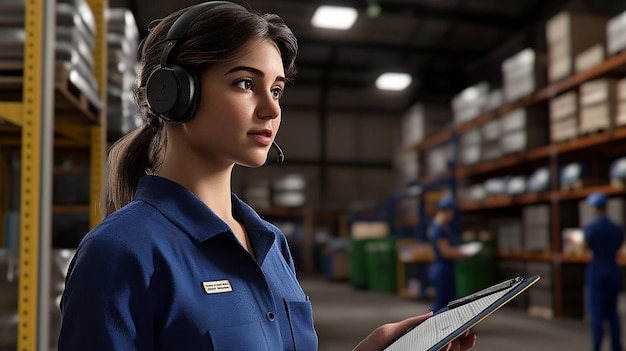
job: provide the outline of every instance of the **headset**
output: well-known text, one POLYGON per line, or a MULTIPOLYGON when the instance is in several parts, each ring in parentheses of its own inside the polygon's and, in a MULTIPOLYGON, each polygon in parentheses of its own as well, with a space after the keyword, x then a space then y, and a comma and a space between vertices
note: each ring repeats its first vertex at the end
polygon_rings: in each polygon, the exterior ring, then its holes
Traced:
POLYGON ((184 37, 189 29, 196 19, 205 12, 217 8, 245 8, 240 5, 227 1, 210 1, 189 7, 183 14, 179 16, 169 29, 166 37, 160 65, 150 75, 146 83, 146 95, 149 106, 153 113, 169 122, 183 123, 189 121, 194 115, 198 107, 200 92, 199 78, 197 73, 170 62, 170 55, 184 37))
MULTIPOLYGON (((228 8, 247 9, 241 5, 227 1, 210 1, 191 6, 181 15, 175 21, 170 28, 166 36, 164 49, 161 58, 161 63, 150 75, 146 83, 146 97, 151 110, 155 114, 166 121, 178 123, 184 123, 190 120, 196 112, 199 104, 200 88, 199 78, 196 72, 188 70, 178 65, 169 62, 169 57, 179 42, 185 35, 196 19, 206 11, 217 8, 228 8)), ((277 156, 277 162, 282 164, 285 158, 282 150, 274 140, 271 146, 275 149, 277 156)))

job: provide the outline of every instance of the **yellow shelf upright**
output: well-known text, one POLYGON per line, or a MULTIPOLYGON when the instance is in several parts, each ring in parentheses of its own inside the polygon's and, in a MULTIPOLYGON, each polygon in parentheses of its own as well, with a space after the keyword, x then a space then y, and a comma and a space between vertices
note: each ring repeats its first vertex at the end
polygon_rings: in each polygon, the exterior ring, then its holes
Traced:
POLYGON ((54 61, 47 58, 54 57, 55 25, 56 0, 27 0, 25 6, 25 31, 22 129, 21 144, 20 235, 18 309, 18 351, 49 350, 49 324, 50 282, 49 265, 51 250, 51 191, 52 175, 54 107, 54 61))
MULTIPOLYGON (((105 202, 103 198, 103 193, 107 136, 107 123, 106 108, 102 108, 99 113, 99 123, 91 128, 90 177, 90 227, 95 227, 103 219, 105 212, 105 202)), ((88 0, 95 18, 96 28, 95 48, 93 53, 94 61, 95 76, 98 84, 102 106, 107 106, 107 47, 106 36, 107 30, 105 14, 108 7, 108 0, 88 0)))

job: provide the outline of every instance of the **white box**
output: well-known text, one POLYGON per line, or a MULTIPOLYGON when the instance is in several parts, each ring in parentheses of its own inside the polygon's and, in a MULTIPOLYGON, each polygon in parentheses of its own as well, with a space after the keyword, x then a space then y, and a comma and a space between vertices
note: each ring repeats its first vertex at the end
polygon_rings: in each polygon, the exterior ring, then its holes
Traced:
POLYGON ((504 95, 502 89, 494 89, 489 92, 487 101, 486 106, 486 111, 492 111, 498 108, 503 105, 504 99, 504 95))
POLYGON ((570 75, 572 71, 572 60, 569 58, 562 58, 557 60, 551 60, 548 67, 548 77, 550 82, 554 82, 566 77, 570 75))
POLYGON ((626 48, 626 11, 609 20, 606 27, 606 31, 607 51, 608 55, 613 55, 626 48))
POLYGON ((574 58, 582 52, 597 44, 604 42, 607 22, 607 18, 566 11, 562 11, 550 19, 546 25, 546 36, 549 60, 548 73, 549 82, 555 82, 572 74, 574 66, 574 58))
POLYGON ((599 65, 604 62, 605 58, 604 50, 604 46, 599 43, 582 52, 575 57, 575 72, 582 72, 590 69, 599 65))
POLYGON ((602 79, 598 79, 586 82, 580 85, 579 90, 580 104, 581 108, 585 106, 607 102, 613 102, 615 95, 615 79, 604 78, 602 79))
POLYGON ((550 213, 551 213, 550 206, 543 204, 537 205, 531 205, 523 207, 523 222, 525 227, 549 227, 551 222, 550 213))
POLYGON ((518 108, 506 114, 501 117, 501 129, 503 134, 505 133, 514 131, 525 127, 527 118, 526 113, 526 109, 518 108))
POLYGON ((424 155, 426 163, 425 168, 429 176, 439 176, 445 174, 448 170, 448 164, 451 158, 451 152, 449 144, 445 143, 426 150, 425 155, 424 155))
POLYGON ((500 144, 504 154, 507 154, 515 152, 524 151, 527 149, 527 135, 525 130, 523 129, 517 131, 505 134, 501 139, 501 143, 500 144))
POLYGON ((504 60, 501 67, 503 79, 503 89, 504 97, 507 102, 511 102, 530 94, 545 84, 544 72, 545 68, 545 55, 537 55, 534 49, 528 48, 504 60))
POLYGON ((452 108, 454 124, 457 125, 467 122, 477 117, 482 113, 486 111, 487 102, 489 97, 489 84, 486 82, 482 82, 475 85, 468 87, 452 98, 452 108))
POLYGON ((475 145, 465 146, 459 150, 460 155, 459 156, 461 164, 466 166, 475 164, 480 161, 481 153, 481 144, 473 144, 475 145))
POLYGON ((551 239, 550 228, 547 226, 540 226, 536 227, 532 226, 525 226, 524 231, 524 249, 528 251, 542 252, 551 251, 551 239))
POLYGON ((578 137, 578 118, 574 116, 573 117, 557 120, 559 121, 552 121, 550 130, 551 132, 551 141, 556 142, 573 139, 578 137))
POLYGON ((611 107, 609 103, 602 103, 583 107, 581 109, 579 124, 579 133, 585 133, 594 132, 602 130, 607 130, 611 128, 611 107))
POLYGON ((578 114, 578 93, 575 91, 570 91, 550 100, 550 119, 554 121, 573 116, 578 114))
POLYGON ((484 124, 481 128, 482 132, 482 138, 484 142, 490 142, 498 140, 501 134, 501 128, 500 119, 494 119, 484 124))
POLYGON ((410 147, 423 141, 423 139, 448 128, 451 122, 451 113, 448 105, 441 105, 417 103, 409 108, 403 117, 401 130, 402 136, 402 145, 405 147, 410 147))

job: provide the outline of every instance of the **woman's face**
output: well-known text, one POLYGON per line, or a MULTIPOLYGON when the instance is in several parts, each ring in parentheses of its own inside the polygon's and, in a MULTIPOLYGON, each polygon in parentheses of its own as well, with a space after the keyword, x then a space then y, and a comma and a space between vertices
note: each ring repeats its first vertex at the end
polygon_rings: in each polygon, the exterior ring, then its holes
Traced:
POLYGON ((257 168, 265 163, 268 152, 280 126, 281 112, 279 101, 285 87, 285 75, 279 49, 271 40, 258 38, 251 41, 243 48, 238 58, 230 62, 217 65, 206 71, 201 77, 201 98, 196 116, 182 126, 186 134, 191 152, 197 153, 203 161, 228 165, 234 163, 257 168))

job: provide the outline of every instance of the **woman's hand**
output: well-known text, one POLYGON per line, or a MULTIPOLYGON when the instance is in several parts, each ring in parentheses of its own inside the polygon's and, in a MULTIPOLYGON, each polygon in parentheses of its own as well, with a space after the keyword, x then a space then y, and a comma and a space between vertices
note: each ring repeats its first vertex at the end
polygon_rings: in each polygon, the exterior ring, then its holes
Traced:
MULTIPOLYGON (((354 348, 353 351, 381 351, 406 332, 410 328, 422 322, 434 314, 431 312, 426 314, 409 318, 398 322, 385 324, 377 328, 354 348)), ((476 339, 476 335, 468 331, 447 346, 444 351, 465 351, 472 347, 475 343, 476 339)))

